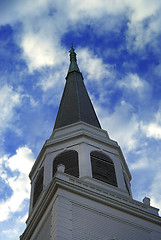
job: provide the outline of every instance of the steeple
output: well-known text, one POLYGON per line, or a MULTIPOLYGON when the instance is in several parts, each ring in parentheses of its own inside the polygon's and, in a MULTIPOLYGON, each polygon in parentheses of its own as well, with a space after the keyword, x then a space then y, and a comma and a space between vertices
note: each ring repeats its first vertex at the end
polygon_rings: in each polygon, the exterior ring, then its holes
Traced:
POLYGON ((70 52, 70 64, 68 72, 66 79, 66 83, 60 104, 55 124, 54 129, 55 129, 69 125, 81 121, 87 123, 96 127, 101 128, 99 121, 97 117, 90 99, 84 84, 82 75, 77 64, 76 54, 72 45, 70 52))
POLYGON ((57 117, 54 130, 51 137, 46 141, 37 158, 33 166, 29 175, 31 182, 31 189, 29 215, 26 228, 19 240, 75 240, 118 239, 131 240, 142 239, 161 240, 161 219, 158 215, 158 210, 150 205, 150 199, 145 197, 142 203, 137 201, 132 198, 130 181, 131 181, 131 175, 119 145, 109 137, 107 132, 101 128, 89 97, 85 88, 82 75, 79 70, 76 59, 76 55, 72 46, 70 53, 70 67, 66 78, 66 82, 57 117))

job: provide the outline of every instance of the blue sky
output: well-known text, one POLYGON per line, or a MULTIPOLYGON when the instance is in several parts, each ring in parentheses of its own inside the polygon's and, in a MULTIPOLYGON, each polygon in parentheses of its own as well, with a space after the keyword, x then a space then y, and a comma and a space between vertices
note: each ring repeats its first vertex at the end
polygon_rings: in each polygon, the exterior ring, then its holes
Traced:
POLYGON ((69 52, 72 41, 76 50, 79 67, 84 77, 85 84, 93 103, 103 129, 107 130, 111 138, 120 144, 132 175, 132 191, 134 199, 141 201, 146 196, 151 198, 151 205, 161 208, 161 87, 161 29, 160 25, 161 19, 161 1, 157 0, 121 0, 35 0, 0 0, 0 19, 0 110, 0 199, 0 240, 16 240, 24 229, 27 216, 30 191, 30 182, 28 178, 28 174, 43 144, 52 132, 69 64, 69 52))

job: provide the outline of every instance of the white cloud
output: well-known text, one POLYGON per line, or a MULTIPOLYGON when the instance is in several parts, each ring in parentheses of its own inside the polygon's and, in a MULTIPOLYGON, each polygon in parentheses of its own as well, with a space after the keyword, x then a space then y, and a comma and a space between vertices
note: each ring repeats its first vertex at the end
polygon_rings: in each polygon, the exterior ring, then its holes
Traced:
POLYGON ((26 222, 26 221, 28 217, 28 211, 24 216, 19 218, 18 221, 18 222, 22 223, 26 222))
POLYGON ((24 56, 27 61, 29 66, 29 70, 32 71, 33 69, 40 68, 44 66, 52 66, 54 63, 54 56, 53 58, 54 53, 53 51, 52 44, 48 41, 44 41, 47 39, 42 39, 42 37, 38 35, 26 34, 28 35, 26 37, 25 35, 22 41, 22 47, 24 52, 24 56))
POLYGON ((27 174, 28 174, 31 169, 31 167, 33 163, 33 155, 31 150, 27 147, 22 147, 16 150, 16 155, 13 156, 9 158, 7 162, 6 161, 6 166, 8 166, 12 171, 16 171, 17 169, 20 173, 27 174))
MULTIPOLYGON (((51 0, 38 0, 34 2, 31 0, 27 0, 22 2, 21 0, 15 0, 14 3, 10 0, 6 0, 2 5, 1 7, 2 11, 1 13, 3 17, 1 18, 3 19, 2 24, 5 24, 12 23, 19 20, 23 21, 27 16, 31 16, 35 15, 36 17, 41 15, 45 12, 49 13, 51 11, 48 11, 53 9, 54 14, 57 14, 54 12, 58 11, 62 18, 67 16, 68 21, 70 20, 74 21, 82 19, 85 17, 89 16, 93 18, 99 17, 103 14, 118 14, 124 11, 127 6, 128 6, 127 1, 127 0, 120 2, 119 0, 113 1, 114 0, 109 0, 107 5, 106 0, 96 1, 98 0, 82 0, 84 1, 70 0, 71 1, 61 0, 63 1, 55 0, 54 2, 51 0)), ((61 17, 60 20, 61 22, 61 17)))
POLYGON ((141 124, 141 128, 144 133, 148 138, 161 139, 161 108, 159 108, 159 109, 152 119, 152 121, 148 123, 144 123, 142 120, 141 124))
POLYGON ((87 80, 92 81, 90 80, 100 82, 105 78, 109 79, 114 78, 114 76, 111 65, 105 64, 103 63, 102 59, 93 54, 88 48, 84 48, 82 49, 78 49, 79 60, 79 64, 81 71, 87 74, 87 80))
POLYGON ((158 64, 155 68, 154 66, 154 71, 157 76, 161 77, 161 64, 158 64))
POLYGON ((11 196, 6 200, 2 200, 0 203, 0 210, 1 214, 0 217, 0 221, 4 221, 10 218, 13 213, 18 212, 22 210, 22 204, 25 199, 29 199, 30 187, 28 176, 29 171, 30 171, 34 161, 34 159, 32 151, 26 146, 18 149, 17 150, 15 155, 11 157, 5 156, 3 156, 0 160, 0 164, 1 166, 0 171, 0 175, 3 181, 11 188, 12 192, 11 196), (8 171, 6 169, 8 168, 13 173, 17 170, 17 174, 13 176, 10 176, 8 171))
POLYGON ((130 170, 141 170, 148 167, 149 165, 147 159, 148 158, 140 158, 142 159, 138 159, 140 160, 133 163, 129 164, 130 170))
MULTIPOLYGON (((152 184, 151 185, 150 190, 150 194, 149 192, 151 199, 151 205, 154 206, 155 206, 155 207, 160 209, 160 214, 161 212, 161 190, 160 192, 161 186, 161 177, 159 169, 158 170, 157 172, 155 169, 156 173, 156 174, 152 184)), ((159 163, 158 161, 159 166, 161 163, 161 159, 159 163)), ((157 170, 157 167, 156 168, 157 170)))
POLYGON ((132 170, 143 169, 148 167, 148 166, 147 162, 143 159, 140 159, 140 160, 136 162, 129 165, 130 169, 132 170))
POLYGON ((13 0, 15 1, 9 0, 5 0, 7 1, 1 1, 1 7, 0 11, 1 17, 1 23, 2 25, 9 24, 13 24, 17 21, 21 21, 27 17, 28 16, 34 14, 36 15, 42 13, 42 12, 49 3, 49 1, 47 0, 46 1, 42 0, 38 0, 33 2, 32 0, 23 0, 25 1, 17 0, 13 0))
POLYGON ((139 185, 140 186, 136 186, 136 192, 138 187, 140 187, 139 196, 139 198, 143 198, 145 196, 149 197, 151 200, 151 206, 153 206, 160 209, 161 212, 161 191, 160 193, 161 185, 161 181, 160 168, 157 167, 161 165, 160 151, 158 155, 157 153, 152 155, 155 157, 154 160, 150 152, 154 151, 153 147, 150 148, 150 144, 149 147, 146 152, 145 151, 143 155, 144 155, 143 159, 142 156, 138 162, 139 164, 140 162, 140 168, 137 168, 137 162, 135 165, 135 163, 130 165, 130 169, 136 173, 137 173, 139 169, 140 173, 140 177, 138 174, 138 178, 137 182, 139 185), (145 172, 145 174, 141 173, 143 169, 145 172), (148 171, 146 170, 150 169, 150 171, 148 171), (144 190, 143 188, 142 186, 144 186, 144 190), (146 189, 145 187, 146 185, 146 189))
POLYGON ((96 1, 98 0, 87 0, 81 1, 71 0, 71 4, 70 4, 74 10, 75 11, 70 12, 70 15, 73 20, 75 20, 89 16, 93 18, 98 18, 105 14, 113 14, 115 15, 125 11, 126 5, 127 7, 126 1, 124 1, 120 2, 119 0, 113 1, 114 0, 109 0, 107 5, 107 3, 106 0, 96 1))
POLYGON ((20 234, 24 231, 25 225, 25 221, 27 220, 28 214, 28 213, 23 216, 24 217, 19 217, 13 221, 13 219, 11 219, 12 226, 11 224, 10 226, 10 221, 6 222, 5 223, 5 229, 1 231, 1 233, 0 240, 7 239, 12 239, 14 240, 19 238, 20 234))
POLYGON ((161 139, 161 125, 157 124, 159 123, 154 122, 147 124, 145 124, 144 126, 143 121, 141 125, 143 131, 146 135, 146 136, 150 138, 161 139))
POLYGON ((160 16, 161 2, 157 0, 152 1, 148 0, 137 0, 135 1, 129 1, 129 6, 130 10, 128 28, 128 32, 127 37, 129 49, 131 51, 139 49, 141 49, 147 44, 155 45, 155 38, 160 32, 160 23, 159 25, 160 20, 160 16))
POLYGON ((1 87, 0 92, 0 110, 1 108, 0 115, 0 135, 1 135, 3 130, 7 127, 8 127, 12 119, 15 112, 15 108, 20 105, 21 101, 21 97, 19 93, 15 91, 14 90, 11 86, 7 85, 5 85, 1 87))
POLYGON ((17 135, 21 135, 22 133, 20 128, 18 128, 17 124, 14 123, 19 119, 18 111, 21 106, 22 106, 23 100, 25 103, 25 99, 29 100, 30 105, 33 107, 34 107, 38 104, 37 103, 31 95, 25 93, 25 90, 20 88, 15 90, 11 85, 5 84, 4 86, 3 84, 0 90, 0 97, 1 95, 0 102, 0 110, 1 108, 0 115, 0 136, 1 140, 0 142, 0 146, 3 145, 4 134, 6 130, 8 128, 15 132, 17 135))
POLYGON ((128 74, 127 75, 124 80, 120 81, 118 84, 119 86, 128 88, 136 90, 139 89, 143 89, 145 84, 144 85, 143 80, 141 80, 137 74, 130 73, 128 74))
POLYGON ((125 78, 117 82, 117 85, 122 88, 126 89, 127 91, 138 93, 139 98, 140 97, 144 97, 143 96, 147 97, 147 93, 149 90, 149 86, 147 82, 139 77, 136 73, 128 73, 125 77, 125 78))
POLYGON ((31 32, 26 31, 22 38, 21 42, 20 44, 23 50, 23 55, 28 65, 30 73, 31 72, 36 69, 40 69, 43 67, 47 67, 45 66, 51 67, 55 66, 61 63, 62 64, 63 59, 65 55, 65 51, 62 48, 57 41, 57 36, 54 40, 52 34, 50 35, 42 27, 41 31, 39 31, 35 33, 34 34, 33 29, 30 30, 31 32))
POLYGON ((58 89, 63 85, 64 87, 65 78, 68 70, 69 60, 68 63, 66 62, 63 63, 63 69, 62 66, 57 66, 57 68, 52 71, 49 71, 49 73, 42 74, 42 76, 38 83, 38 84, 42 89, 45 92, 52 89, 53 92, 54 88, 53 90, 54 87, 57 93, 59 92, 58 89))
POLYGON ((134 150, 137 146, 139 144, 137 134, 139 130, 139 123, 137 119, 137 116, 133 114, 133 110, 132 106, 124 101, 122 101, 120 105, 116 106, 114 112, 112 113, 107 112, 105 109, 102 109, 96 105, 97 106, 96 108, 99 116, 100 116, 102 128, 107 130, 110 136, 113 140, 117 140, 121 147, 125 149, 127 151, 134 150))
POLYGON ((2 236, 4 236, 10 239, 13 239, 18 236, 19 232, 19 231, 18 227, 14 227, 16 228, 12 228, 10 229, 4 230, 1 232, 2 236))
POLYGON ((153 1, 149 0, 138 0, 132 1, 128 0, 127 2, 132 11, 131 18, 131 20, 136 22, 141 21, 151 16, 153 16, 154 13, 158 10, 158 6, 160 6, 160 1, 156 0, 153 1))
MULTIPOLYGON (((156 35, 149 27, 145 27, 143 22, 139 22, 137 23, 129 23, 128 25, 127 40, 128 50, 131 51, 135 51, 143 49, 146 45, 147 44, 154 44, 155 42, 154 40, 156 36, 154 35, 156 35)), ((159 34, 159 31, 158 32, 159 34)))

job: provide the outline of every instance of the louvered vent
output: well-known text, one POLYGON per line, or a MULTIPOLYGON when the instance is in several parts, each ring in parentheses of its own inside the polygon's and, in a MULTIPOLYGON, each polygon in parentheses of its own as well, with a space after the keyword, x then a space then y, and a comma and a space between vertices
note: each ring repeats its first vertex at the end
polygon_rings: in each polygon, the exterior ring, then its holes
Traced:
POLYGON ((34 206, 38 199, 43 189, 43 185, 44 171, 44 167, 42 167, 39 172, 35 182, 34 191, 33 202, 33 206, 34 206))
POLYGON ((94 178, 101 181, 105 182, 114 186, 117 186, 116 176, 115 171, 114 164, 111 158, 103 153, 102 152, 94 151, 89 155, 91 156, 92 172, 93 178, 94 178))
POLYGON ((76 177, 79 177, 79 173, 78 160, 78 152, 73 150, 68 150, 70 151, 65 151, 56 156, 53 162, 53 177, 57 170, 57 166, 60 164, 63 164, 65 167, 65 173, 70 174, 68 175, 72 175, 76 177))

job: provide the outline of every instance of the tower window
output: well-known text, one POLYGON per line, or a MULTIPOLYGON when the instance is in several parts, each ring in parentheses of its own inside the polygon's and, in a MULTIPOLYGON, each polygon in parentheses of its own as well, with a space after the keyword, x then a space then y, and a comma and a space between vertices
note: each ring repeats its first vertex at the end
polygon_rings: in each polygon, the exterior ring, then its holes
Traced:
POLYGON ((92 151, 90 155, 91 159, 92 171, 93 178, 94 178, 112 185, 115 186, 117 186, 116 176, 115 171, 114 164, 111 158, 105 154, 101 152, 96 151, 92 151))
POLYGON ((72 175, 76 177, 79 177, 79 173, 78 158, 78 152, 73 150, 68 150, 70 151, 65 151, 56 156, 53 162, 53 177, 57 170, 57 166, 60 164, 63 164, 65 167, 65 173, 70 174, 68 175, 72 175))
POLYGON ((44 171, 44 167, 42 167, 39 172, 35 182, 34 191, 33 202, 33 206, 34 206, 38 199, 43 189, 43 185, 44 171))

